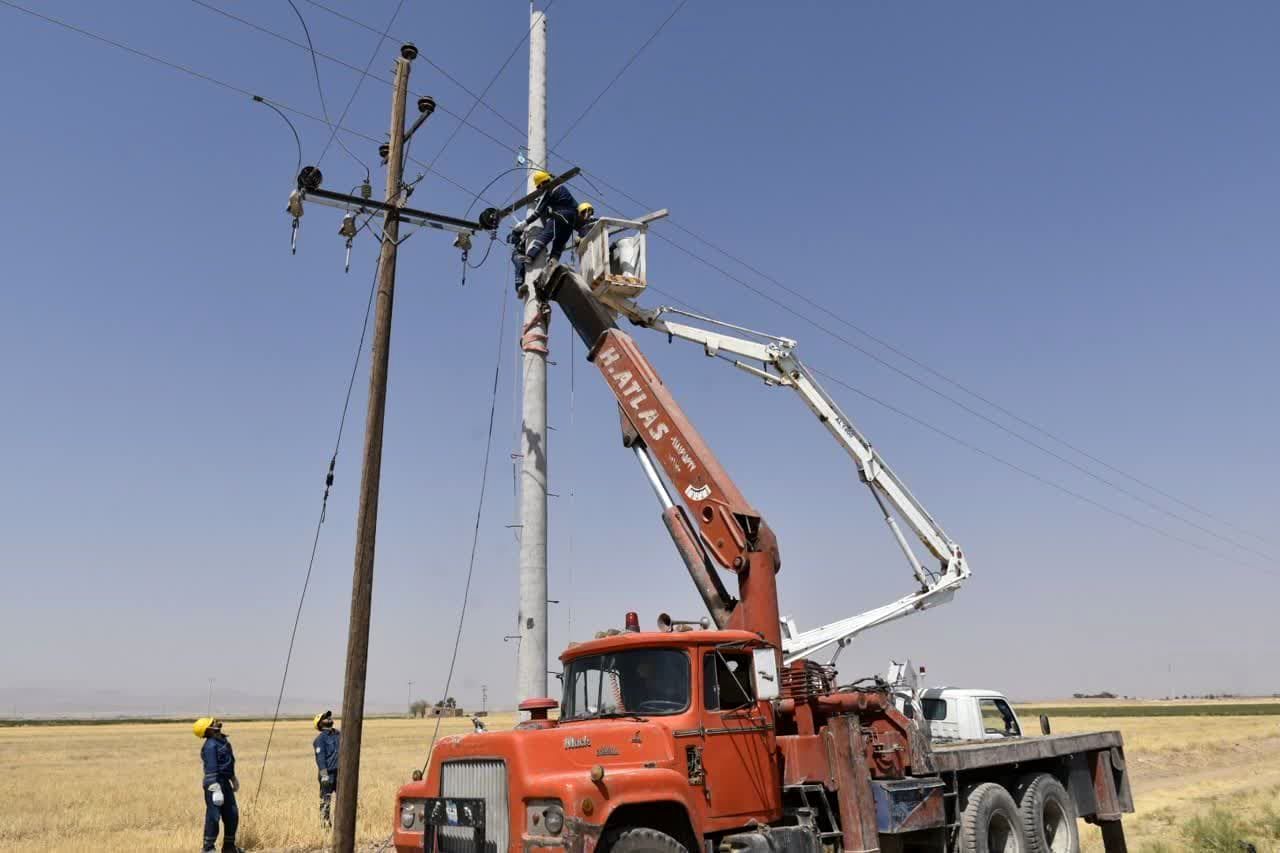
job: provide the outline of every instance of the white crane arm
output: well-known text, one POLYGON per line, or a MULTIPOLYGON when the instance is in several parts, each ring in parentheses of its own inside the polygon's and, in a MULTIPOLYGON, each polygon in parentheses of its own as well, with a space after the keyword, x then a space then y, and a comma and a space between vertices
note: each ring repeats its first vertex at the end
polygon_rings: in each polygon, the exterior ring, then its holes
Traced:
POLYGON ((960 547, 953 541, 887 465, 834 400, 794 354, 796 342, 673 308, 643 309, 628 299, 607 299, 607 304, 640 326, 701 345, 708 356, 720 357, 771 385, 792 388, 854 461, 862 479, 869 487, 921 588, 887 605, 801 633, 789 618, 783 622, 784 660, 788 662, 810 656, 833 644, 843 644, 864 630, 950 600, 956 590, 971 574, 960 547), (926 570, 900 528, 899 517, 940 565, 936 571, 926 570), (679 315, 716 328, 666 319, 668 315, 679 315))

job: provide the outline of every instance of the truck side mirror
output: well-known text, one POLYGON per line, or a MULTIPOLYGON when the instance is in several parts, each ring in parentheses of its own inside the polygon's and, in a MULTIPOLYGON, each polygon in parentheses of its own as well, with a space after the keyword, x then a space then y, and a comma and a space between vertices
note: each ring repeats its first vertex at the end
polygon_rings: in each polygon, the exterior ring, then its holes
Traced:
POLYGON ((777 699, 780 695, 780 689, 776 651, 772 648, 760 648, 753 651, 753 666, 755 673, 757 700, 770 700, 777 699))

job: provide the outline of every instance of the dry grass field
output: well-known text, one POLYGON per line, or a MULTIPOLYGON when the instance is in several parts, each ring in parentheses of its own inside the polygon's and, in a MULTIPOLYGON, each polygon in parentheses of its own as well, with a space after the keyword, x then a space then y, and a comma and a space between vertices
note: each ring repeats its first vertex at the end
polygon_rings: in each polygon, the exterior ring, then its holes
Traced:
MULTIPOLYGON (((198 851, 203 807, 200 791, 199 744, 186 723, 0 727, 0 850, 77 851, 92 849, 143 851, 198 851)), ((1248 838, 1262 851, 1280 852, 1280 716, 1064 717, 1054 717, 1055 733, 1118 728, 1125 736, 1139 813, 1127 822, 1131 850, 1148 853, 1201 850, 1238 850, 1231 839, 1248 838), (1231 846, 1214 847, 1220 835, 1231 846)), ((314 733, 306 722, 286 722, 277 728, 260 800, 252 802, 269 724, 231 722, 226 727, 236 751, 241 781, 242 845, 251 850, 306 850, 321 847, 326 838, 317 817, 317 790, 310 743, 314 733)), ((394 789, 423 761, 434 721, 376 719, 366 723, 359 830, 364 842, 379 842, 389 834, 394 789)), ((470 730, 467 720, 445 720, 442 733, 470 730)), ((1101 850, 1096 832, 1086 830, 1085 850, 1101 850)), ((491 719, 495 728, 511 724, 510 716, 491 719)), ((1034 708, 1020 708, 1028 723, 1034 722, 1034 708)))
MULTIPOLYGON (((123 850, 132 851, 199 851, 204 810, 201 789, 200 742, 192 734, 189 724, 145 724, 0 727, 0 851, 48 851, 123 850)), ((224 728, 235 750, 241 786, 239 844, 249 850, 316 849, 328 839, 318 818, 318 790, 311 742, 316 733, 308 722, 290 721, 277 725, 260 797, 253 801, 270 723, 229 721, 224 728)), ((431 719, 374 719, 366 722, 363 741, 358 832, 364 842, 382 841, 390 834, 394 792, 424 760, 435 722, 431 719)), ((472 730, 467 718, 442 720, 441 735, 472 730)), ((513 725, 513 715, 489 717, 493 728, 513 725)))

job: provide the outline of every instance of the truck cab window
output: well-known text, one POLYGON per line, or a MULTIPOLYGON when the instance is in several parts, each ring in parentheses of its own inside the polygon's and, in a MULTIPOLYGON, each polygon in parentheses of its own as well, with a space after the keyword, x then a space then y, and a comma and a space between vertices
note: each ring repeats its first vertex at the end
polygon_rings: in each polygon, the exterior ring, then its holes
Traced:
POLYGON ((734 710, 749 706, 755 702, 755 693, 752 671, 753 656, 748 652, 725 652, 714 650, 704 655, 704 706, 706 710, 721 711, 734 710))
POLYGON ((921 708, 925 719, 932 721, 945 721, 948 716, 948 709, 946 699, 928 698, 921 699, 921 708))
POLYGON ((983 729, 986 734, 1001 735, 1011 737, 1021 737, 1021 731, 1013 711, 1003 699, 980 699, 980 706, 983 722, 983 729))
POLYGON ((565 666, 562 720, 626 715, 630 714, 657 715, 678 713, 688 708, 691 690, 689 659, 683 651, 672 649, 637 649, 608 654, 593 655, 568 661, 565 666))

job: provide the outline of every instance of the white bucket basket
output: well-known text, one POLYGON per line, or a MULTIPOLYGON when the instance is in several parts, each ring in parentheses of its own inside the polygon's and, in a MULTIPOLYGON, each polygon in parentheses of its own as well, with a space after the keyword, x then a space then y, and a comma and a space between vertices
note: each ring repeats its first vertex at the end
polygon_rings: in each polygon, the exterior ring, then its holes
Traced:
POLYGON ((645 290, 646 222, 601 217, 579 242, 577 248, 582 276, 595 296, 603 301, 634 299, 645 290))

